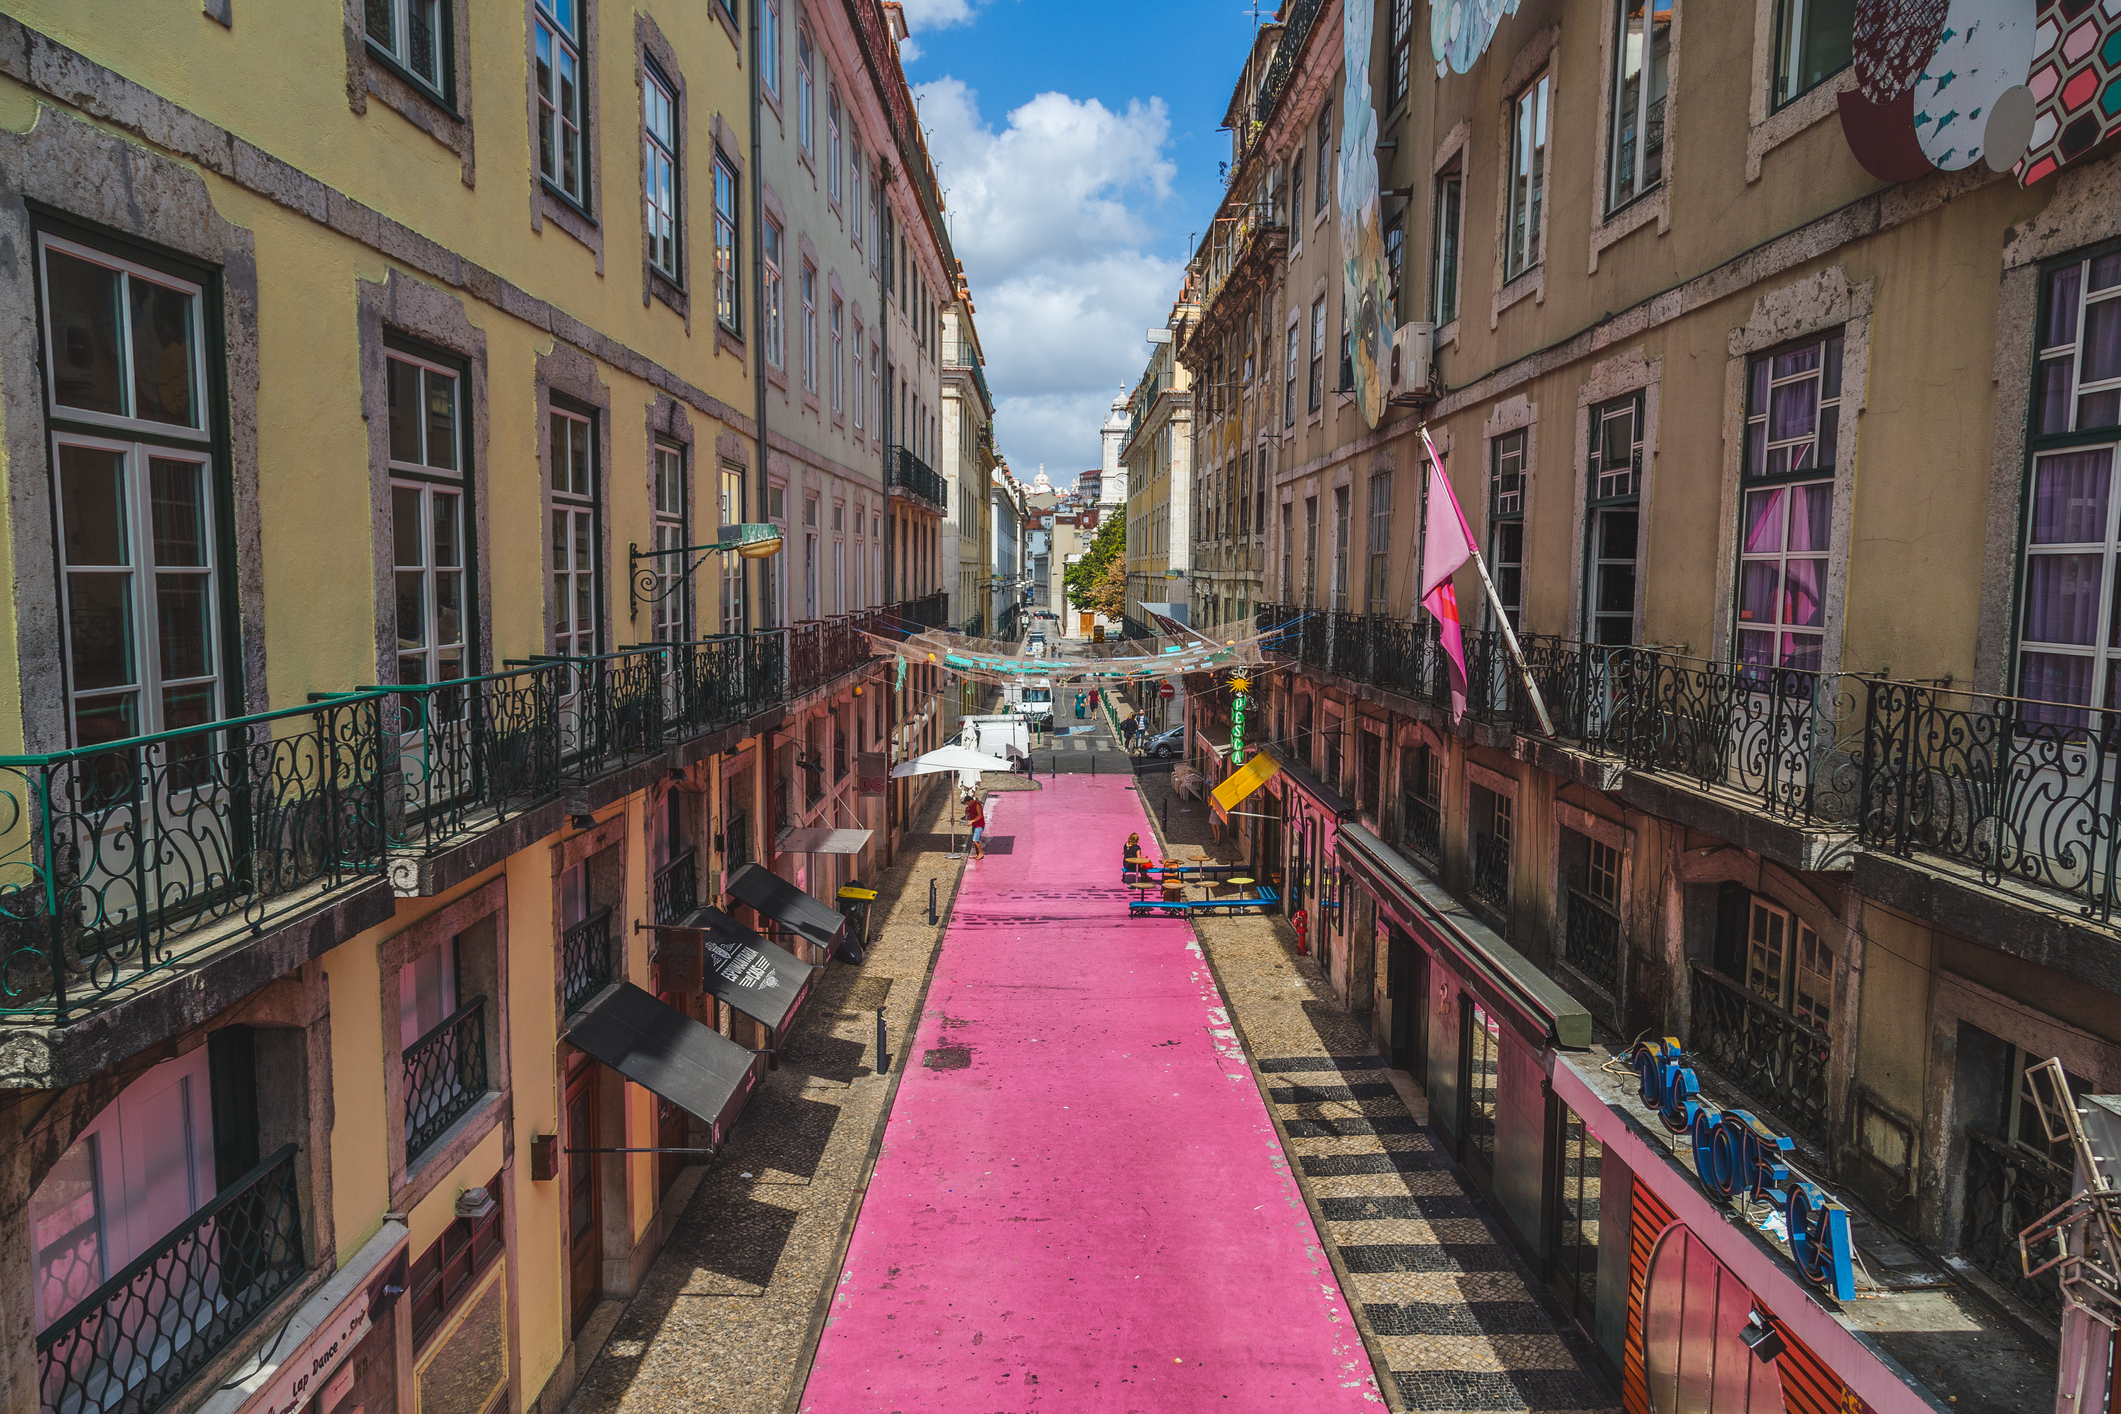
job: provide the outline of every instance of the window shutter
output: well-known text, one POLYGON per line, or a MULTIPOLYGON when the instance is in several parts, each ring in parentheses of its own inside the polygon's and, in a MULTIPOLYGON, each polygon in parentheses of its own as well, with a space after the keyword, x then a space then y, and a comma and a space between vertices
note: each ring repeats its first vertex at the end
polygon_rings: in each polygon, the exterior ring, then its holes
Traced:
POLYGON ((223 1192, 260 1162, 259 1103, 256 1070, 256 1041, 253 1027, 239 1024, 223 1027, 209 1034, 207 1044, 214 1147, 215 1189, 223 1192))

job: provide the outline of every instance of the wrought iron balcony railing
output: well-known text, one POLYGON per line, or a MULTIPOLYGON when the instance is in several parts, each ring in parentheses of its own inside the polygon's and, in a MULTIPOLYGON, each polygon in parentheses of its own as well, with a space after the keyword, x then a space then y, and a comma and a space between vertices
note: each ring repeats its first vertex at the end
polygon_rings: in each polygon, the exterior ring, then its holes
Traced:
POLYGON ((694 848, 683 852, 658 871, 653 880, 654 921, 659 925, 671 923, 689 914, 697 907, 698 879, 698 850, 694 848))
POLYGON ((1512 910, 1511 883, 1511 843, 1509 839, 1491 834, 1479 834, 1474 841, 1474 865, 1471 894, 1474 899, 1507 918, 1512 910))
POLYGON ((504 820, 553 795, 559 789, 558 712, 565 670, 553 665, 393 691, 389 699, 403 799, 403 820, 392 841, 397 847, 432 853, 471 830, 504 820))
POLYGON ((1267 73, 1256 98, 1253 117, 1262 124, 1271 120, 1277 102, 1285 89, 1305 46, 1323 0, 1293 0, 1282 16, 1283 29, 1267 73))
POLYGON ((2043 1156, 1971 1127, 1967 1137, 1964 1225, 1961 1245, 1963 1253, 1999 1285, 2049 1318, 2059 1320, 2062 1313, 2061 1294, 2055 1271, 2028 1280, 2021 1259, 2018 1234, 2068 1200, 2075 1190, 2074 1174, 2043 1156))
POLYGON ((802 621, 787 629, 788 699, 800 698, 865 665, 871 656, 867 634, 883 632, 883 620, 880 610, 864 610, 827 619, 802 621))
POLYGON ((969 341, 957 338, 945 338, 942 342, 942 366, 949 371, 963 370, 969 371, 982 399, 985 411, 991 416, 994 406, 994 401, 984 376, 983 364, 976 349, 969 341))
POLYGON ((902 601, 886 607, 882 616, 888 628, 903 634, 924 629, 942 628, 947 625, 949 609, 947 591, 937 591, 921 598, 902 601))
POLYGON ((1589 895, 1575 889, 1568 889, 1563 958, 1618 1004, 1622 942, 1620 920, 1610 909, 1589 895))
POLYGON ((1427 864, 1432 871, 1440 871, 1442 865, 1441 812, 1436 803, 1407 794, 1402 796, 1403 810, 1403 843, 1410 854, 1427 864))
POLYGON ((296 1167, 298 1147, 291 1143, 264 1160, 50 1324, 37 1337, 41 1409, 47 1414, 152 1414, 239 1337, 305 1270, 296 1167))
POLYGON ((563 995, 563 1010, 570 1014, 601 988, 614 980, 616 974, 612 943, 612 909, 609 905, 563 931, 560 965, 563 995))
POLYGON ((413 1163, 486 1093, 488 1072, 484 1016, 485 997, 471 999, 403 1052, 406 1162, 413 1163))
POLYGON ((1828 1114, 1827 1079, 1830 1044, 1827 1035, 1780 1006, 1700 962, 1693 962, 1692 1049, 1704 1056, 1710 1066, 1797 1133, 1824 1147, 1827 1143, 1828 1114))
POLYGON ((890 486, 928 502, 940 510, 948 511, 948 487, 944 479, 904 446, 892 446, 887 457, 890 486))

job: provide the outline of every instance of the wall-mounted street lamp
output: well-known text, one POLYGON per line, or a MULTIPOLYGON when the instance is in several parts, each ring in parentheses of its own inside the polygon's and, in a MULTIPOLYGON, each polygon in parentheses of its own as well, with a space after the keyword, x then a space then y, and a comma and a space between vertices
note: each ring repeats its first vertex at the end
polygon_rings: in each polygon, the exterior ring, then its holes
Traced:
POLYGON ((780 528, 772 523, 747 523, 719 527, 717 540, 708 544, 641 552, 636 542, 629 542, 630 619, 636 617, 640 604, 661 602, 689 580, 711 554, 733 552, 743 559, 766 559, 778 554, 782 548, 780 528), (696 554, 700 556, 659 590, 656 585, 660 573, 653 564, 642 566, 640 562, 696 554))

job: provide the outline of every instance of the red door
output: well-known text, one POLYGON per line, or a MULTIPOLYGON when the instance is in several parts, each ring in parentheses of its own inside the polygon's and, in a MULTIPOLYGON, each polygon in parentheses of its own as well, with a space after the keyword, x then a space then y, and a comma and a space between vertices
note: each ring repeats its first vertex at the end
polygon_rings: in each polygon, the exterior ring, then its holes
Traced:
MULTIPOLYGON (((573 1327, 579 1329, 595 1306, 600 1290, 601 1234, 601 1201, 597 1155, 572 1151, 567 1155, 573 1327)), ((571 1151, 599 1148, 598 1117, 598 1064, 583 1057, 581 1066, 568 1080, 566 1090, 566 1147, 571 1151)))

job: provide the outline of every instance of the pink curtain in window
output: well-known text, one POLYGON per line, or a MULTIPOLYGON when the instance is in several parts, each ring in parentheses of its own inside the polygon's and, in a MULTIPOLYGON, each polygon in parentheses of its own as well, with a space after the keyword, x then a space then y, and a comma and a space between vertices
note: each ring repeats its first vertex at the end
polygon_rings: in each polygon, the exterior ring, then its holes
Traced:
POLYGON ((2032 544, 2102 543, 2106 536, 2112 452, 2110 448, 2041 457, 2036 465, 2032 512, 2032 544))

